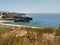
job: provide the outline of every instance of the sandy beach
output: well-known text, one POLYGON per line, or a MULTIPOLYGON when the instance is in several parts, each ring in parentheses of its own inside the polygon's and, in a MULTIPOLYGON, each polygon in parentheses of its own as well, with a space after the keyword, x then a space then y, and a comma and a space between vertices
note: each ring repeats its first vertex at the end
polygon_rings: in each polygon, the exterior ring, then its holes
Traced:
POLYGON ((0 20, 0 22, 13 22, 13 20, 0 20))

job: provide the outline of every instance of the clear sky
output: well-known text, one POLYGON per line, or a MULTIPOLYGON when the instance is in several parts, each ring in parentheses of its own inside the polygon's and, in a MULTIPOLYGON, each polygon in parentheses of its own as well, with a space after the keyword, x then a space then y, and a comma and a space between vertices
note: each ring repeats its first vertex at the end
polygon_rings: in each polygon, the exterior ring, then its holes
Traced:
POLYGON ((0 0, 0 11, 9 11, 14 12, 27 13, 60 13, 60 0, 0 0))

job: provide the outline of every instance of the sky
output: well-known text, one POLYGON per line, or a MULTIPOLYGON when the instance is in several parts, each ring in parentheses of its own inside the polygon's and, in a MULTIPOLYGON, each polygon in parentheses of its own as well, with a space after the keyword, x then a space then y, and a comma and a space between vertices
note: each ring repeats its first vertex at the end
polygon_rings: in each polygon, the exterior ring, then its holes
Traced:
POLYGON ((13 12, 26 13, 60 13, 60 0, 0 0, 0 11, 6 11, 13 12))

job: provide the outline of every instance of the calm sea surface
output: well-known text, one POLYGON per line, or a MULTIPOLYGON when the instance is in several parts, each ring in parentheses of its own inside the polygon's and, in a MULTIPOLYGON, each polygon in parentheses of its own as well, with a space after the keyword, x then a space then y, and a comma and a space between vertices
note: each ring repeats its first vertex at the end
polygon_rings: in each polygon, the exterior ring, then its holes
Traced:
POLYGON ((27 26, 31 26, 44 27, 57 27, 60 23, 60 14, 27 14, 26 16, 32 17, 33 19, 33 20, 29 22, 31 23, 24 23, 12 22, 1 22, 5 24, 9 24, 20 25, 27 26))

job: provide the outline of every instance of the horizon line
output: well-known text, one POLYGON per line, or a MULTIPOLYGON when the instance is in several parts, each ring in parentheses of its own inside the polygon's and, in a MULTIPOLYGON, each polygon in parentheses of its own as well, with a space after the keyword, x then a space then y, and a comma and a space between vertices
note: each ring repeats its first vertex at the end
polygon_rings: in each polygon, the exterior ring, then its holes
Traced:
POLYGON ((45 12, 25 12, 13 11, 0 11, 1 12, 10 12, 21 13, 32 14, 60 14, 60 13, 53 13, 49 12, 51 13, 45 12))

